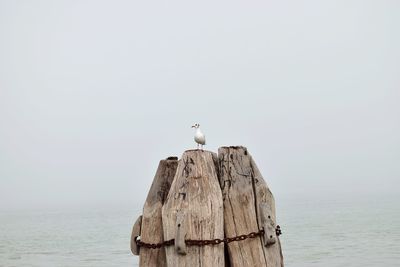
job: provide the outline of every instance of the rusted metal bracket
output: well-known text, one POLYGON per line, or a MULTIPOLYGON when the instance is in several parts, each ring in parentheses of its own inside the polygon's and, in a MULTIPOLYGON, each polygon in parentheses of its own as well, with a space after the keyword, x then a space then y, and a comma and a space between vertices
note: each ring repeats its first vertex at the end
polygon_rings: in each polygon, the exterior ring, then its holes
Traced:
POLYGON ((178 211, 176 216, 176 233, 175 244, 175 248, 178 254, 185 255, 186 255, 187 252, 185 240, 186 231, 185 226, 185 213, 182 211, 178 211))
POLYGON ((264 245, 267 246, 274 244, 275 244, 277 239, 276 236, 275 224, 272 218, 272 211, 271 206, 264 202, 263 201, 260 205, 261 226, 264 230, 264 245))
POLYGON ((134 255, 139 255, 140 251, 139 252, 140 248, 137 244, 137 238, 140 236, 141 232, 142 216, 139 216, 136 221, 132 229, 131 239, 130 244, 131 250, 134 255))

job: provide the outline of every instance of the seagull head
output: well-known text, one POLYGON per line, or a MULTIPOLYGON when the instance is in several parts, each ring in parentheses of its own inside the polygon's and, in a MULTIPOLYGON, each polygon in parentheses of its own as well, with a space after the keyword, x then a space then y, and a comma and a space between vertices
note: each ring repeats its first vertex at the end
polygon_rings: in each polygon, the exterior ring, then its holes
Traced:
POLYGON ((196 129, 200 127, 201 126, 197 123, 195 124, 190 127, 195 128, 196 128, 196 129))

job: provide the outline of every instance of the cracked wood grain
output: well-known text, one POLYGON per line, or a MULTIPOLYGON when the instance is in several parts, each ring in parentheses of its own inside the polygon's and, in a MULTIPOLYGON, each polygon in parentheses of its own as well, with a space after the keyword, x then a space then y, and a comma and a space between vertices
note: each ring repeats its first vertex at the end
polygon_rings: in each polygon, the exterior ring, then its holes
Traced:
MULTIPOLYGON (((245 147, 236 146, 234 147, 222 147, 218 150, 220 182, 222 190, 224 205, 224 227, 226 236, 235 236, 244 234, 254 231, 258 231, 261 227, 261 222, 258 215, 260 214, 259 203, 263 202, 271 206, 271 214, 273 222, 276 222, 274 199, 255 163, 245 147)), ((249 239, 239 242, 229 243, 227 249, 229 257, 230 266, 236 267, 243 266, 256 266, 283 267, 283 260, 279 240, 276 244, 265 246, 262 238, 257 238, 253 239, 249 239)))
MULTIPOLYGON (((181 159, 178 164, 176 174, 166 201, 162 209, 162 216, 164 232, 164 239, 167 240, 176 238, 177 230, 177 215, 181 213, 185 213, 185 218, 181 223, 185 225, 178 226, 185 230, 185 234, 181 231, 179 235, 183 234, 185 239, 197 239, 195 240, 222 238, 224 237, 223 226, 223 208, 222 195, 218 179, 217 162, 217 158, 216 154, 208 151, 196 150, 189 150, 184 152, 181 159)), ((194 246, 186 246, 186 255, 177 253, 175 246, 166 247, 167 266, 174 267, 218 266, 225 267, 224 248, 224 243, 218 245, 198 247, 194 246)))
MULTIPOLYGON (((253 183, 251 175, 252 171, 249 157, 244 153, 248 154, 246 148, 242 147, 222 147, 218 149, 218 154, 220 165, 220 178, 223 182, 224 210, 224 219, 225 235, 229 237, 241 235, 251 232, 256 232, 259 230, 256 216, 255 199, 253 189, 253 183)), ((248 239, 238 242, 233 242, 228 244, 228 251, 230 266, 234 267, 249 266, 266 266, 262 245, 258 237, 253 239, 248 239)))

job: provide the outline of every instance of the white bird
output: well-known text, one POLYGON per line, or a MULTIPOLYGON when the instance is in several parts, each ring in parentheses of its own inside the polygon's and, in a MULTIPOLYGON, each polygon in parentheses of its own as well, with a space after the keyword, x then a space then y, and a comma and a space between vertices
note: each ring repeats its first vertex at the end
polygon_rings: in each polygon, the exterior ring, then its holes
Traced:
POLYGON ((197 144, 197 149, 199 149, 199 145, 201 145, 201 149, 203 149, 203 145, 207 144, 206 143, 205 135, 201 132, 200 127, 201 126, 197 123, 195 124, 191 127, 196 129, 196 130, 195 134, 194 139, 197 144))

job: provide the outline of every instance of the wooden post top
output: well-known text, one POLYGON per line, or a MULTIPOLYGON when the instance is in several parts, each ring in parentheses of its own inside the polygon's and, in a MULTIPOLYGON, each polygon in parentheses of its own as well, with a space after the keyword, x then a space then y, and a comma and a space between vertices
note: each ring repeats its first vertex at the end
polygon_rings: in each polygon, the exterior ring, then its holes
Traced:
POLYGON ((242 149, 246 150, 248 149, 244 146, 222 146, 218 149, 242 149))
POLYGON ((184 150, 184 154, 188 152, 189 153, 197 152, 200 153, 216 153, 208 150, 196 149, 190 149, 185 151, 184 150))

